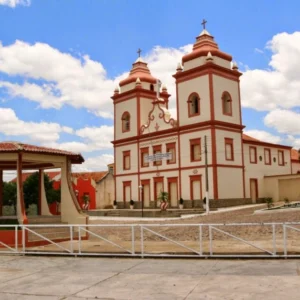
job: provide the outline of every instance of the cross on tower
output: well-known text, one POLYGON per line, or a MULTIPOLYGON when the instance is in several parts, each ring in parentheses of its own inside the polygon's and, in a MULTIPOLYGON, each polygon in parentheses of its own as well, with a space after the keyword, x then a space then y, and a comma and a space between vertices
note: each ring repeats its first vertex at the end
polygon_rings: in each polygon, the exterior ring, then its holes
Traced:
POLYGON ((138 56, 139 58, 142 51, 140 48, 139 48, 137 52, 138 54, 138 56))
POLYGON ((203 29, 206 29, 206 24, 207 22, 204 18, 201 24, 203 27, 203 29))

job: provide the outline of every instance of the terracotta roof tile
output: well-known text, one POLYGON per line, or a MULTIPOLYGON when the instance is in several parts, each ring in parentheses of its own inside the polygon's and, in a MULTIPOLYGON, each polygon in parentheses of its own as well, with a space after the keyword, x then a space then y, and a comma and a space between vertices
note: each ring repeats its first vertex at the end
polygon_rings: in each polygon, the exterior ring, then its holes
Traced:
POLYGON ((252 141, 260 142, 260 140, 254 138, 245 134, 243 134, 243 140, 252 141))
POLYGON ((299 155, 298 150, 294 149, 291 149, 291 160, 294 160, 299 161, 299 155))
POLYGON ((52 154, 56 155, 67 156, 71 158, 73 163, 76 162, 82 163, 84 160, 81 154, 63 150, 57 149, 38 146, 16 142, 4 141, 6 142, 0 142, 0 153, 3 152, 17 152, 21 150, 24 152, 36 153, 45 154, 52 154))
POLYGON ((107 171, 104 171, 100 172, 86 172, 72 173, 72 177, 79 178, 88 179, 92 179, 96 182, 97 182, 103 178, 107 173, 107 171))

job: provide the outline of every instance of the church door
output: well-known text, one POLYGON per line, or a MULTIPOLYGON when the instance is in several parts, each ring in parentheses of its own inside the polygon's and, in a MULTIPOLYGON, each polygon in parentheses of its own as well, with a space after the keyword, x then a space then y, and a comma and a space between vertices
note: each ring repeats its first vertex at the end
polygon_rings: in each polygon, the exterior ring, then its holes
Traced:
POLYGON ((127 182, 123 182, 123 195, 124 205, 126 205, 126 203, 129 203, 131 199, 131 181, 127 182))
POLYGON ((160 206, 160 200, 156 200, 159 198, 160 194, 164 189, 163 188, 163 178, 154 178, 154 195, 155 199, 154 200, 156 203, 156 207, 159 208, 160 206))
POLYGON ((250 179, 250 197, 252 201, 252 203, 256 203, 256 201, 258 197, 258 186, 257 179, 250 179))
POLYGON ((150 180, 142 180, 141 183, 143 187, 142 193, 142 197, 143 205, 145 208, 149 208, 150 206, 150 180))
POLYGON ((177 181, 177 177, 175 178, 168 178, 168 184, 169 202, 171 207, 177 207, 178 205, 178 195, 177 188, 178 186, 177 181))

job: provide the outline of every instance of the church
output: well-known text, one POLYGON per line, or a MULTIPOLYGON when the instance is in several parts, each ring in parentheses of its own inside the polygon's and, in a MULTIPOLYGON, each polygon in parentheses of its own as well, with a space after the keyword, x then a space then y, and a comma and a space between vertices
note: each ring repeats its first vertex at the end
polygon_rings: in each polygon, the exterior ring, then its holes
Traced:
POLYGON ((300 171, 298 151, 289 146, 267 143, 243 134, 243 129, 240 90, 240 78, 242 74, 230 55, 221 51, 213 37, 205 28, 204 22, 204 29, 196 39, 191 52, 182 57, 182 62, 178 64, 175 75, 177 116, 173 119, 168 110, 170 95, 165 85, 161 85, 160 80, 152 76, 146 62, 140 57, 134 62, 128 77, 120 82, 112 97, 114 106, 114 135, 115 197, 119 208, 128 207, 130 200, 149 208, 158 207, 158 198, 161 191, 168 192, 170 207, 178 207, 180 198, 184 200, 185 207, 196 207, 202 205, 202 199, 207 195, 211 201, 230 205, 253 203, 265 197, 274 197, 276 201, 289 196, 293 198, 300 197, 300 175, 295 174, 300 171), (291 186, 297 188, 292 195, 288 194, 291 186))

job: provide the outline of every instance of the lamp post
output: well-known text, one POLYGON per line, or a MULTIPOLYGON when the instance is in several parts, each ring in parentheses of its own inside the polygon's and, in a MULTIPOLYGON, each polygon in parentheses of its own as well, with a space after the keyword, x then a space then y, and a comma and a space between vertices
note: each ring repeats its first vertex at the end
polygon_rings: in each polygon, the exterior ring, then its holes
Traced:
POLYGON ((143 219, 143 214, 144 202, 142 190, 143 190, 143 185, 141 185, 139 186, 140 192, 140 196, 142 207, 142 217, 143 219))

